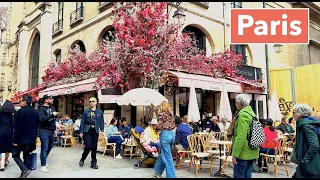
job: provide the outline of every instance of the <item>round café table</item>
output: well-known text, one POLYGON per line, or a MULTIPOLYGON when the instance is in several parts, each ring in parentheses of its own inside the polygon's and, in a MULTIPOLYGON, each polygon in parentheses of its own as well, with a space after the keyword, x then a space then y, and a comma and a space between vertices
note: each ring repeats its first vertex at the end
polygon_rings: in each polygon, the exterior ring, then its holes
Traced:
MULTIPOLYGON (((219 145, 220 155, 221 158, 222 156, 222 151, 221 153, 222 146, 223 144, 224 152, 223 150, 223 155, 226 156, 226 145, 230 145, 233 143, 230 141, 222 141, 219 140, 215 141, 209 141, 206 143, 217 144, 219 145)), ((222 165, 222 161, 220 158, 220 166, 218 171, 212 175, 210 176, 216 177, 220 177, 221 165, 222 165)), ((223 174, 223 177, 229 177, 225 174, 223 174)))

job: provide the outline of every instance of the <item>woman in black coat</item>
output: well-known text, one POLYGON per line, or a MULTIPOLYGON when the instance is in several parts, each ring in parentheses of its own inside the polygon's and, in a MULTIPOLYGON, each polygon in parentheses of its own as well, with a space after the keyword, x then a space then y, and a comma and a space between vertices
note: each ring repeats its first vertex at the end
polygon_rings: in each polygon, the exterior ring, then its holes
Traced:
POLYGON ((10 163, 9 162, 8 160, 10 152, 12 152, 12 144, 13 124, 15 111, 13 103, 10 101, 6 100, 6 101, 0 109, 0 153, 3 153, 2 156, 0 171, 4 171, 4 166, 5 166, 10 163))

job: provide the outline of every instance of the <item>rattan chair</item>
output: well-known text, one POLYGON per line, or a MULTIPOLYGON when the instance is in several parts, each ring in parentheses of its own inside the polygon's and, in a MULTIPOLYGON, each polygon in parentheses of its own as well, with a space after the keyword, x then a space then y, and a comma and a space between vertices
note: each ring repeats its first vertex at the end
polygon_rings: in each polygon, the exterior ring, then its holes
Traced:
POLYGON ((289 176, 288 171, 288 169, 285 161, 285 157, 284 152, 285 154, 286 143, 287 139, 285 138, 276 138, 270 143, 274 143, 276 144, 276 148, 274 150, 274 155, 272 155, 268 154, 270 149, 270 147, 264 155, 264 153, 260 153, 260 156, 262 156, 262 169, 268 169, 268 167, 264 167, 264 160, 267 158, 272 159, 274 164, 274 171, 276 178, 278 175, 278 170, 282 170, 286 171, 287 176, 289 176), (278 162, 282 163, 284 165, 284 169, 279 169, 278 166, 278 162))
POLYGON ((210 173, 212 173, 212 166, 213 154, 207 151, 207 143, 205 137, 201 134, 192 134, 187 137, 191 153, 191 159, 188 172, 190 171, 191 167, 191 165, 194 165, 196 170, 196 176, 198 176, 198 171, 199 169, 208 168, 210 169, 210 173), (203 162, 203 161, 206 157, 208 160, 208 165, 204 165, 203 162))

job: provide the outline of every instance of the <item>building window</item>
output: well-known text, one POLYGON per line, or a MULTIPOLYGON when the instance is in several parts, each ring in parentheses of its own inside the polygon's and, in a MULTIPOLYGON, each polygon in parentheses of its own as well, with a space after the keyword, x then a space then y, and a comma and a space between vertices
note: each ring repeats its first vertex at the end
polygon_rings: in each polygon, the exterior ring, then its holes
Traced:
POLYGON ((196 44, 199 49, 206 51, 206 35, 199 29, 193 26, 187 26, 183 29, 182 33, 192 33, 191 35, 192 39, 196 40, 196 44))
POLYGON ((79 45, 81 52, 82 52, 86 53, 86 49, 84 43, 80 40, 78 40, 74 42, 71 46, 71 47, 73 50, 76 46, 76 44, 79 45))
POLYGON ((30 56, 29 71, 30 87, 34 87, 34 86, 38 85, 39 73, 39 63, 40 45, 40 37, 39 33, 37 33, 34 39, 31 47, 30 56))
POLYGON ((232 8, 242 8, 242 2, 232 2, 231 5, 232 8))
POLYGON ((114 38, 115 34, 115 28, 113 27, 111 28, 104 33, 102 37, 102 39, 109 41, 110 41, 114 42, 115 40, 115 36, 114 38))
POLYGON ((70 17, 70 25, 72 25, 83 20, 83 2, 76 2, 76 7, 75 11, 71 12, 70 17))
POLYGON ((54 54, 55 56, 55 60, 57 63, 58 64, 62 63, 61 62, 61 49, 57 49, 54 54))
POLYGON ((231 49, 237 53, 235 54, 242 54, 242 64, 247 64, 246 48, 246 45, 233 45, 232 44, 231 49))
POLYGON ((58 21, 63 19, 63 9, 64 5, 63 2, 58 2, 58 21))
POLYGON ((63 4, 64 6, 63 2, 58 2, 58 20, 55 24, 54 22, 53 29, 53 34, 57 33, 58 31, 62 31, 63 27, 63 4))

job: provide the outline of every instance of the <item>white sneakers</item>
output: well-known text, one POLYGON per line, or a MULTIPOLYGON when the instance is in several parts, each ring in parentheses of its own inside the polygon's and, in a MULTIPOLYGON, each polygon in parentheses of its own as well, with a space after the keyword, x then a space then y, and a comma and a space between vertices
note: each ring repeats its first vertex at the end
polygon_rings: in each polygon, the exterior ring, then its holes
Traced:
POLYGON ((46 167, 49 167, 49 164, 46 164, 46 167))
POLYGON ((45 173, 49 172, 49 169, 48 171, 47 166, 42 166, 40 170, 45 173))
POLYGON ((116 159, 123 159, 123 158, 119 153, 116 157, 116 159))

